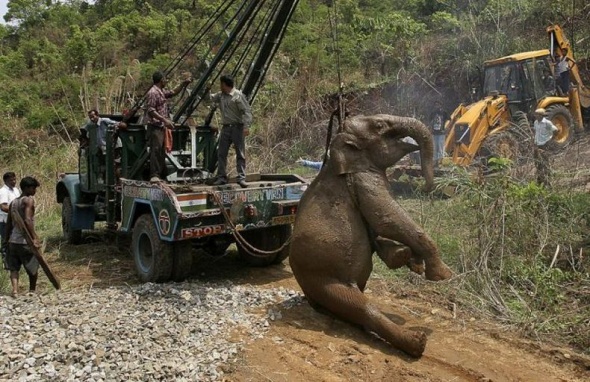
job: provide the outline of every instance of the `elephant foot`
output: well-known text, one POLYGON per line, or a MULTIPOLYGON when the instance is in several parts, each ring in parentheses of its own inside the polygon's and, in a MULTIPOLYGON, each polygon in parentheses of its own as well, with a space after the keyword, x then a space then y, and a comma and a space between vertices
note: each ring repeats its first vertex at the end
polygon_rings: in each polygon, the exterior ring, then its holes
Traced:
POLYGON ((436 281, 440 281, 448 279, 452 277, 453 273, 451 269, 445 264, 440 260, 431 263, 429 262, 426 263, 425 276, 427 280, 436 281))
POLYGON ((377 245, 377 254, 389 269, 397 269, 406 266, 413 272, 421 275, 424 274, 425 268, 423 260, 415 256, 410 247, 402 244, 398 244, 390 240, 379 237, 376 241, 377 245))
POLYGON ((427 337, 425 333, 417 331, 408 331, 408 339, 407 343, 399 344, 395 346, 409 355, 415 357, 420 357, 424 352, 426 345, 427 341, 427 337))
POLYGON ((425 266, 424 261, 415 257, 411 257, 406 265, 408 266, 408 267, 411 271, 420 275, 424 274, 425 270, 425 266))
POLYGON ((409 264, 412 258, 412 252, 410 248, 406 246, 402 245, 398 245, 392 246, 386 248, 380 247, 377 251, 378 256, 381 258, 388 268, 393 269, 397 269, 409 264))

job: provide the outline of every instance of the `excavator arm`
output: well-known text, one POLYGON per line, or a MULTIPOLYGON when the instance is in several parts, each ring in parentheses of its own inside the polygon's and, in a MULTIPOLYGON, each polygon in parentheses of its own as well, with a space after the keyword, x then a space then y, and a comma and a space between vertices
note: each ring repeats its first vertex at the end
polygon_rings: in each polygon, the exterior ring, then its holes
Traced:
MULTIPOLYGON (((557 49, 564 50, 562 49, 567 49, 567 57, 571 59, 571 62, 575 62, 573 52, 571 46, 562 29, 559 25, 550 25, 546 30, 550 39, 550 49, 551 57, 554 57, 557 49)), ((577 65, 570 63, 570 73, 577 85, 579 90, 579 98, 581 106, 585 108, 590 108, 590 90, 584 84, 581 78, 579 69, 577 65)))

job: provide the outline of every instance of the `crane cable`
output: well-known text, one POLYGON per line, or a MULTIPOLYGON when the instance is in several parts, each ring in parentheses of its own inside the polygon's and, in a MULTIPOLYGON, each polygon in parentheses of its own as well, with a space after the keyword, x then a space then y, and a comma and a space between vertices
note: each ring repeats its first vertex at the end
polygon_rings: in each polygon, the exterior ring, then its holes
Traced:
POLYGON ((336 53, 337 75, 338 79, 338 106, 336 110, 332 112, 327 129, 326 143, 323 161, 324 165, 328 159, 329 148, 332 139, 334 118, 338 117, 338 128, 337 132, 340 133, 342 130, 344 119, 346 116, 343 97, 343 86, 340 62, 340 51, 338 43, 337 22, 337 17, 336 0, 332 0, 332 6, 328 8, 328 16, 332 33, 332 38, 334 46, 334 50, 336 53), (333 6, 334 10, 334 17, 332 17, 330 10, 333 6))
POLYGON ((338 132, 341 131, 345 116, 344 102, 343 97, 343 86, 341 70, 340 59, 340 51, 338 35, 338 12, 336 6, 336 0, 332 0, 333 16, 335 17, 330 17, 330 7, 328 10, 329 19, 332 32, 332 37, 334 46, 334 50, 336 53, 337 74, 338 82, 338 132))

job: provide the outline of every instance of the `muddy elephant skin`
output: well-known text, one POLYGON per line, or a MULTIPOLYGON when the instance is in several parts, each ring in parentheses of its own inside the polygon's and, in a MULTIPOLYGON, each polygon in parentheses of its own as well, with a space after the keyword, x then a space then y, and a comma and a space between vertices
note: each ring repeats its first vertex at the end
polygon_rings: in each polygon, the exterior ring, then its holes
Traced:
POLYGON ((339 318, 362 326, 367 330, 375 333, 397 348, 413 356, 420 356, 425 349, 426 337, 424 333, 401 328, 386 317, 362 293, 372 270, 372 255, 374 251, 392 268, 408 265, 412 270, 425 273, 428 280, 444 280, 453 274, 440 258, 437 246, 421 227, 416 224, 391 196, 385 170, 410 152, 415 151, 417 146, 401 141, 406 135, 414 138, 420 148, 422 166, 427 190, 433 186, 433 144, 431 135, 426 126, 414 119, 387 115, 355 116, 346 120, 341 131, 334 138, 330 147, 330 157, 301 199, 294 227, 290 253, 290 263, 295 277, 311 305, 317 309, 327 311, 339 318))

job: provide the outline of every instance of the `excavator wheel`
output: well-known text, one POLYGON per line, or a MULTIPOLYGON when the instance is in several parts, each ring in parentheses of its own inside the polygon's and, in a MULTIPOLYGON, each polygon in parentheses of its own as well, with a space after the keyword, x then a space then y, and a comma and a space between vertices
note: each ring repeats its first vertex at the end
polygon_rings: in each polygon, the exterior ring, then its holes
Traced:
POLYGON ((518 139, 518 162, 521 163, 530 161, 534 156, 534 151, 535 147, 534 140, 534 131, 527 117, 526 113, 522 112, 516 112, 513 117, 513 120, 510 126, 509 132, 518 139))
POLYGON ((496 134, 491 135, 485 139, 480 152, 485 166, 489 163, 489 159, 494 158, 504 158, 509 159, 516 164, 521 164, 530 161, 533 157, 533 148, 534 140, 533 133, 525 113, 520 112, 515 114, 509 128, 496 134))
POLYGON ((508 130, 506 130, 487 137, 483 144, 482 151, 488 163, 490 158, 504 158, 509 159, 514 162, 518 162, 519 156, 518 144, 517 138, 508 130))
POLYGON ((558 129, 558 130, 552 141, 552 144, 548 147, 555 151, 562 150, 570 144, 574 138, 575 131, 572 114, 564 105, 558 104, 556 105, 552 105, 546 108, 547 113, 546 118, 553 122, 553 123, 558 129))

